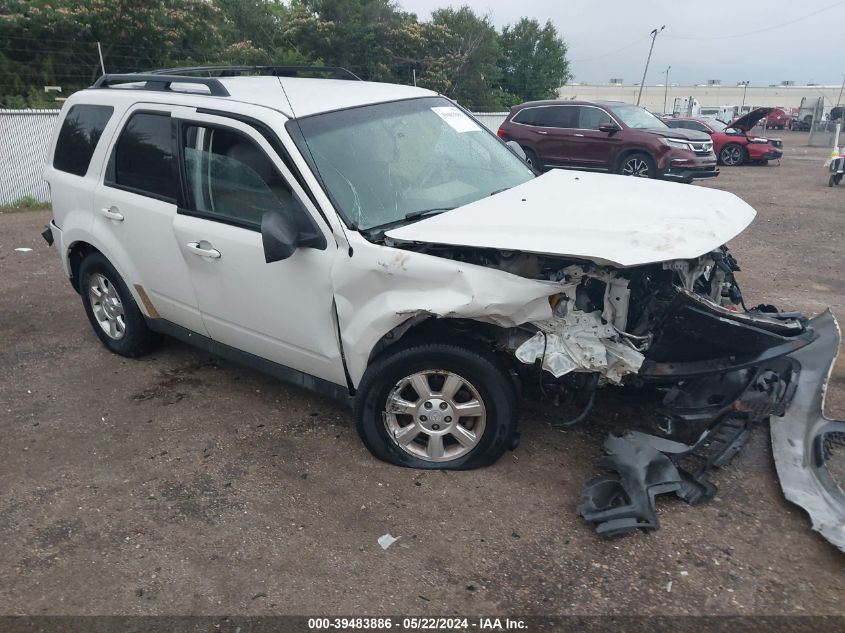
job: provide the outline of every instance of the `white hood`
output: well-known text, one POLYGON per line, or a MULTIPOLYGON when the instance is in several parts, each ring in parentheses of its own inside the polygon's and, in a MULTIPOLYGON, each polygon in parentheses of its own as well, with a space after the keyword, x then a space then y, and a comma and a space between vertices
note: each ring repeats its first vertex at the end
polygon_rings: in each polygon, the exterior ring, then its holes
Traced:
POLYGON ((387 237, 398 240, 508 250, 574 257, 621 267, 626 267, 678 259, 691 259, 716 249, 746 228, 757 214, 753 208, 733 194, 709 188, 630 177, 582 172, 552 170, 546 174, 506 191, 441 214, 386 232, 387 237))

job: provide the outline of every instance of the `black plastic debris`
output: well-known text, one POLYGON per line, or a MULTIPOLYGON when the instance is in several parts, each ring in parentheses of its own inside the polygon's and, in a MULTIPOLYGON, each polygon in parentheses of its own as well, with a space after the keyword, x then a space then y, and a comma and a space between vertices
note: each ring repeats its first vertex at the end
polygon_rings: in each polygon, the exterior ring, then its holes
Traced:
POLYGON ((682 477, 676 466, 667 456, 645 442, 635 439, 618 437, 611 435, 604 444, 605 456, 598 465, 612 474, 591 481, 581 493, 584 500, 577 508, 578 514, 589 522, 595 524, 598 535, 613 537, 640 530, 652 531, 658 529, 659 525, 655 510, 655 496, 678 491, 682 485, 682 477))

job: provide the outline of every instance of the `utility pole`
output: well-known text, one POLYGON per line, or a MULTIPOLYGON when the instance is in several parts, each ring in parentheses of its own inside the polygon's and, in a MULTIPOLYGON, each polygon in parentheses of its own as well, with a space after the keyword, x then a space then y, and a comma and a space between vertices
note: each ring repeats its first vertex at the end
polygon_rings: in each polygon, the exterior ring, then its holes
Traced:
POLYGON ((98 40, 97 45, 100 63, 101 65, 102 74, 104 75, 106 74, 102 52, 101 45, 99 41, 98 40))
POLYGON ((743 112, 744 106, 746 99, 747 88, 750 82, 747 80, 743 82, 743 84, 744 88, 742 102, 740 110, 740 116, 743 112))
POLYGON ((643 88, 647 73, 655 42, 657 35, 665 29, 665 24, 658 29, 654 29, 649 33, 652 37, 652 41, 649 52, 643 75, 642 82, 641 80, 636 106, 640 104, 643 88))
POLYGON ((666 77, 665 81, 664 100, 663 114, 665 115, 667 111, 666 109, 667 107, 668 90, 669 84, 669 73, 671 69, 671 66, 668 66, 665 72, 666 77))
POLYGON ((838 96, 836 105, 839 106, 841 103, 843 92, 844 89, 845 91, 845 75, 843 75, 843 80, 839 95, 838 96))

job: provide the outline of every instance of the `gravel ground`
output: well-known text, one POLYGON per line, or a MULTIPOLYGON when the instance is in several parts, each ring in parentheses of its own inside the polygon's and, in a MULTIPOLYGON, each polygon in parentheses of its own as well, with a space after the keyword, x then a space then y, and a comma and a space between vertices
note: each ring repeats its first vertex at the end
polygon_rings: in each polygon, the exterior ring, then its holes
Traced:
MULTIPOLYGON (((845 614, 843 555, 812 531, 806 514, 783 499, 773 466, 767 429, 760 427, 742 453, 715 477, 721 491, 713 502, 696 508, 667 497, 659 499, 660 531, 603 542, 575 513, 579 490, 592 475, 605 432, 636 415, 632 406, 609 392, 583 429, 561 432, 547 426, 559 413, 552 408, 530 406, 523 417, 523 444, 492 467, 474 472, 420 472, 393 467, 372 459, 357 438, 347 408, 171 341, 140 361, 110 355, 96 339, 52 249, 39 238, 49 212, 0 213, 0 567, 0 613, 11 614, 717 614, 845 614), (386 552, 375 541, 387 532, 402 538, 386 552)), ((727 168, 709 186, 736 192, 760 212, 754 224, 731 245, 743 268, 740 278, 749 299, 816 313, 830 305, 841 322, 845 318, 844 187, 828 189, 821 163, 828 152, 801 147, 785 132, 788 148, 782 165, 727 168)), ((829 390, 828 415, 845 416, 845 365, 840 359, 829 390)))

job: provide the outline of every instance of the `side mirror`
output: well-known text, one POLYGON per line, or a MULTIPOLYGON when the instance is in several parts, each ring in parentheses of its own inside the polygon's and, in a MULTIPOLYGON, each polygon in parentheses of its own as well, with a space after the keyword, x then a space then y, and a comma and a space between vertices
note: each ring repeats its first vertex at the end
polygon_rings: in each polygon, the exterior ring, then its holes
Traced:
POLYGON ((520 145, 515 141, 511 140, 506 142, 506 144, 514 154, 516 154, 521 160, 525 161, 527 157, 524 151, 520 145))
POLYGON ((327 247, 327 243, 323 234, 309 218, 304 209, 298 208, 295 219, 289 214, 272 211, 265 212, 262 217, 261 232, 266 264, 284 260, 292 256, 298 247, 305 247, 324 251, 327 247))
POLYGON ((263 213, 261 224, 261 232, 266 264, 287 259, 295 252, 298 244, 299 228, 295 221, 287 215, 274 211, 263 213))
POLYGON ((608 123, 603 123, 599 125, 599 131, 610 134, 620 131, 621 128, 615 123, 611 122, 606 122, 608 123))

